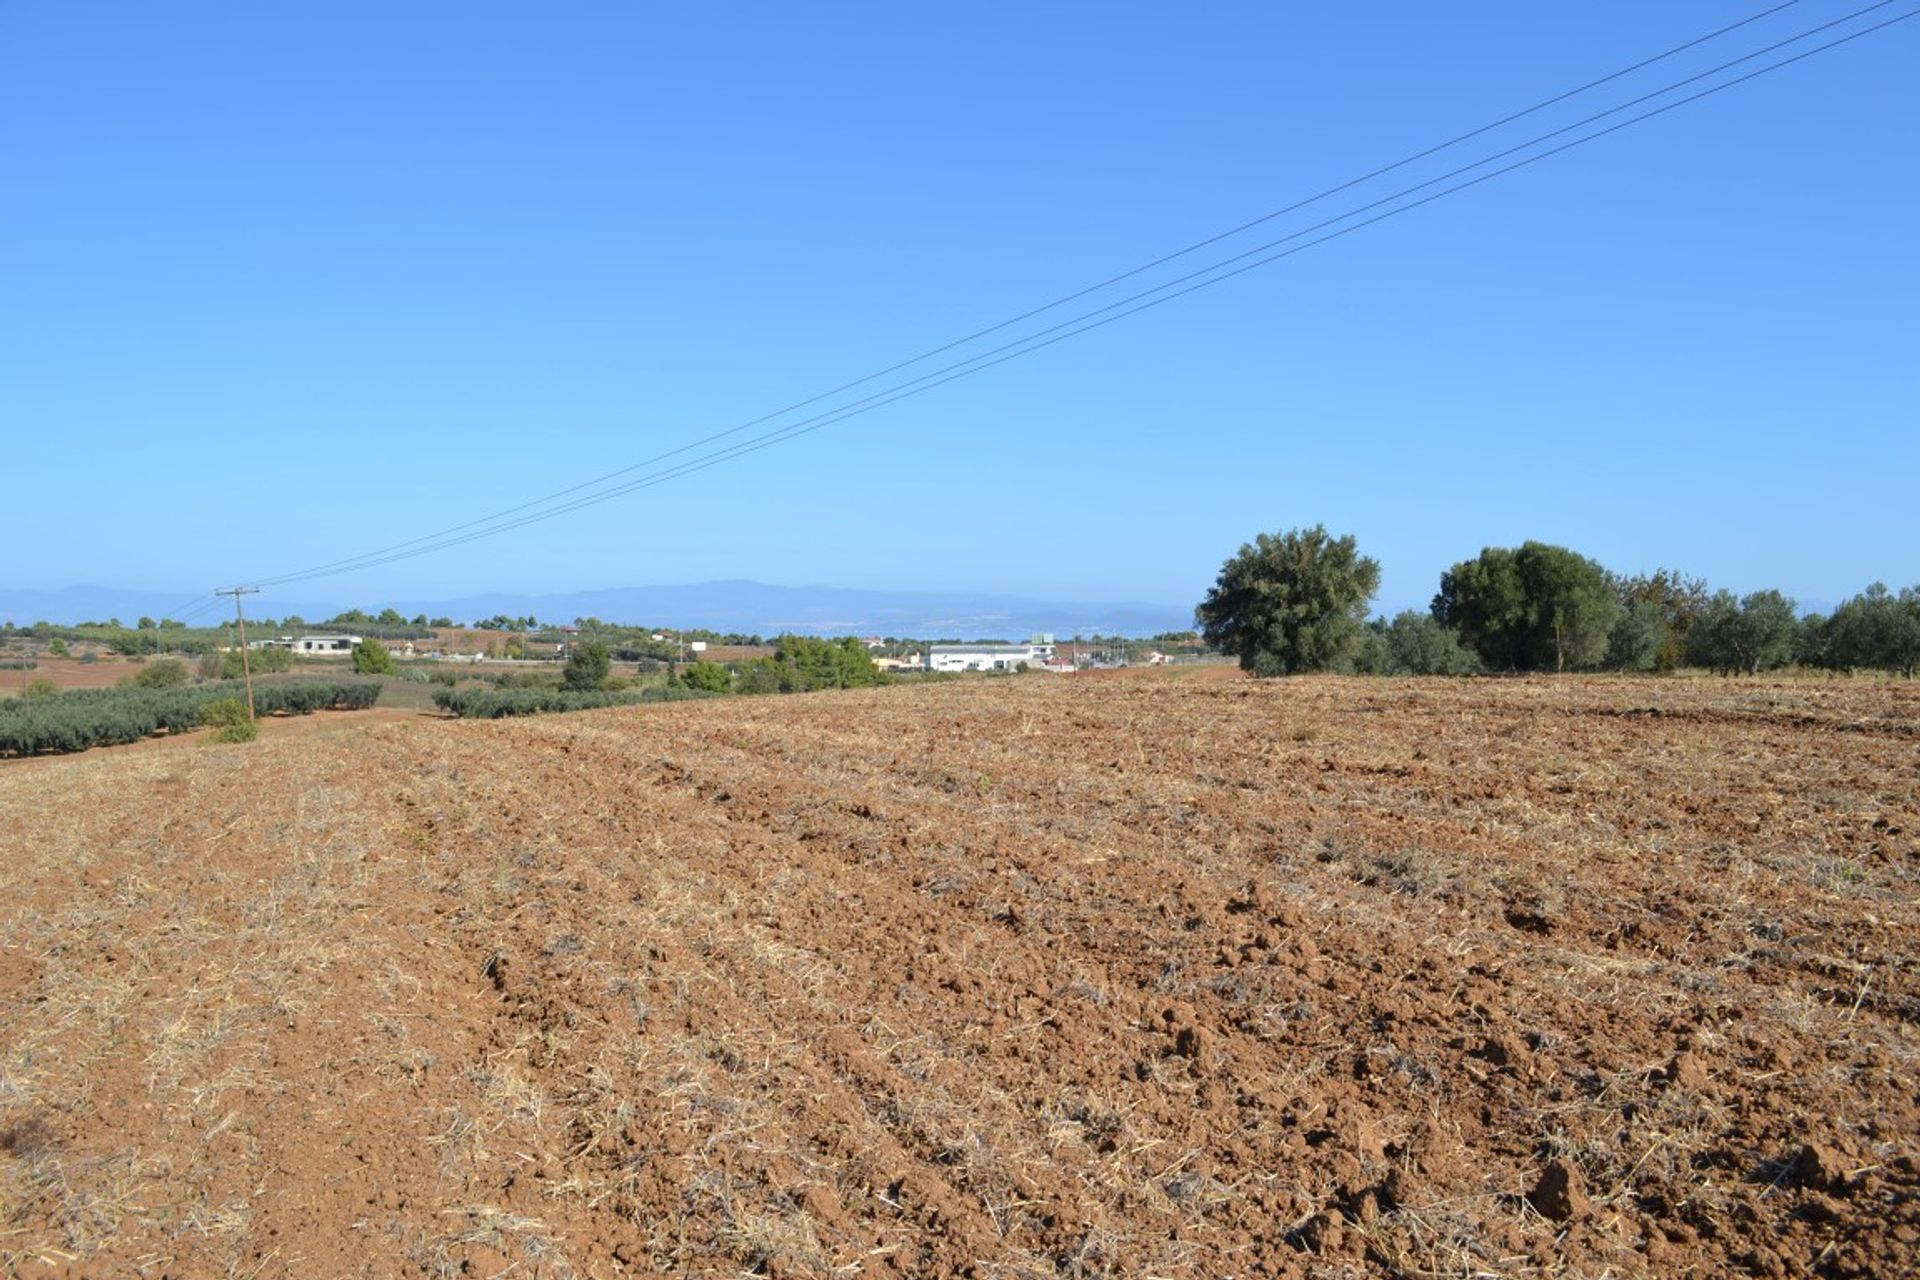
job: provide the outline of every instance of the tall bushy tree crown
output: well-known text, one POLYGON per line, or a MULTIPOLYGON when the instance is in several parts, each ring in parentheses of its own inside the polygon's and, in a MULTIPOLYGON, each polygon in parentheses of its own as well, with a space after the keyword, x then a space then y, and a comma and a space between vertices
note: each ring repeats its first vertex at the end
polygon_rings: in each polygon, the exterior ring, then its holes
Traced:
POLYGON ((1441 624, 1455 628, 1488 668, 1496 670, 1574 670, 1597 667, 1606 659, 1609 637, 1622 609, 1601 565, 1566 548, 1530 541, 1517 548, 1485 548, 1477 559, 1456 564, 1442 576, 1441 589, 1432 603, 1432 614, 1441 624))
POLYGON ((1196 623, 1208 644, 1237 657, 1242 668, 1256 675, 1270 676, 1336 669, 1348 659, 1360 641, 1368 607, 1379 586, 1379 564, 1358 554, 1354 536, 1332 537, 1323 526, 1277 534, 1260 534, 1223 565, 1216 583, 1195 611, 1196 623))

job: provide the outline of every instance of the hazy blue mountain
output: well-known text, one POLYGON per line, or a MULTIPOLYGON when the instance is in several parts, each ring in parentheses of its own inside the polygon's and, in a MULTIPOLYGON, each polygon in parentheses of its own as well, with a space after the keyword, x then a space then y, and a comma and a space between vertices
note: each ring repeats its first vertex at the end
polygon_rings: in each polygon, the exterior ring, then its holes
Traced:
MULTIPOLYGON (((1132 602, 1063 602, 985 593, 884 591, 819 586, 785 587, 735 580, 686 585, 616 588, 547 595, 493 593, 449 599, 367 599, 342 603, 284 600, 271 594, 247 598, 249 614, 279 618, 295 613, 309 620, 326 619, 350 605, 376 612, 389 606, 406 615, 448 616, 462 622, 503 614, 563 623, 590 616, 611 622, 746 633, 869 634, 934 638, 1024 638, 1032 633, 1145 635, 1191 627, 1191 607, 1132 602)), ((128 591, 78 585, 56 591, 0 590, 0 620, 25 625, 41 619, 61 624, 118 617, 129 626, 139 616, 177 615, 190 593, 128 591)))

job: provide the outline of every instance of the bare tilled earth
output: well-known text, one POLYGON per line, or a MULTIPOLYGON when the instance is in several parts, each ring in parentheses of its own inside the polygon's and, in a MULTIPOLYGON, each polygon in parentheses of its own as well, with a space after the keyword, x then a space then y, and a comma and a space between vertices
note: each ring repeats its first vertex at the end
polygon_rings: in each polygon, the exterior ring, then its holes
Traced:
POLYGON ((1246 681, 1144 674, 1115 679, 1035 678, 631 709, 494 724, 392 720, 220 749, 190 740, 0 772, 0 1270, 28 1276, 1159 1276, 1896 1275, 1920 1273, 1920 906, 1920 687, 1870 683, 1246 681))
POLYGON ((24 670, 0 670, 0 696, 17 695, 23 692, 28 684, 37 680, 49 681, 61 688, 95 688, 111 686, 122 678, 142 670, 139 664, 111 658, 92 662, 44 657, 36 659, 35 667, 24 670))

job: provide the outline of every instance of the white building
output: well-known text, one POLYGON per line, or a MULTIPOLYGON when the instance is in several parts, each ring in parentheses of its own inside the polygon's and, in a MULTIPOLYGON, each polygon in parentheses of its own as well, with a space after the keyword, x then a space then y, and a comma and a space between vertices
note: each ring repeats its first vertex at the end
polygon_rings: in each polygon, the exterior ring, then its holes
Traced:
POLYGON ((329 634, 312 634, 295 637, 280 637, 276 639, 253 642, 249 647, 256 648, 275 647, 291 649, 296 655, 312 657, 350 657, 354 648, 363 641, 361 636, 329 634))
POLYGON ((936 672, 996 671, 1014 671, 1022 667, 1037 668, 1052 659, 1053 645, 1037 639, 1025 643, 937 644, 930 647, 926 668, 936 672))

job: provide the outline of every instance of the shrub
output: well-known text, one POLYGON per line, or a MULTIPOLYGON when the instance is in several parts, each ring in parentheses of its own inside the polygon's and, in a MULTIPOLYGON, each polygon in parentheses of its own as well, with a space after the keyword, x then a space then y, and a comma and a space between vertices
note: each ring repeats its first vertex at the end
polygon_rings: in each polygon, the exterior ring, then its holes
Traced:
POLYGON ((696 661, 681 673, 680 680, 684 687, 708 693, 721 694, 728 692, 733 685, 733 677, 725 667, 714 662, 696 661))
POLYGON ((28 682, 23 692, 23 697, 28 700, 39 700, 57 696, 60 692, 59 686, 51 680, 44 678, 37 678, 28 682))
POLYGON ((610 669, 609 651, 604 644, 593 640, 583 640, 573 646, 566 663, 561 686, 569 691, 588 691, 602 689, 608 680, 610 669))
POLYGON ((69 649, 64 639, 56 637, 48 644, 48 653, 50 657, 63 658, 69 656, 69 649))
POLYGON ((213 741, 224 743, 241 743, 255 740, 259 734, 259 726, 257 722, 249 719, 244 719, 238 722, 220 727, 213 735, 213 741))
POLYGON ((1395 672, 1416 675, 1464 676, 1479 673, 1481 665, 1476 655, 1462 645, 1457 633, 1435 621, 1431 616, 1408 610, 1396 616, 1382 637, 1389 661, 1395 672))
POLYGON ((395 675, 395 665, 390 653, 378 638, 368 637, 355 646, 352 652, 352 666, 357 675, 395 675))
MULTIPOLYGON (((245 658, 238 649, 229 650, 218 656, 218 664, 213 673, 227 679, 239 679, 249 673, 255 676, 288 672, 294 668, 294 655, 290 649, 274 645, 246 651, 245 658)), ((202 674, 207 674, 207 660, 203 659, 201 665, 202 674)))
POLYGON ((1461 676, 1478 674, 1482 668, 1475 654, 1462 645, 1456 633, 1434 621, 1429 615, 1409 610, 1397 615, 1390 623, 1377 620, 1370 624, 1352 660, 1352 670, 1357 674, 1390 676, 1429 675, 1461 676))
POLYGON ((235 697, 221 697, 206 703, 200 710, 201 723, 210 727, 223 728, 249 722, 251 718, 244 702, 235 697))
POLYGON ((180 659, 162 658, 145 665, 133 678, 133 683, 140 688, 171 688, 185 685, 189 678, 188 667, 180 659))
POLYGON ((82 653, 77 661, 84 665, 90 665, 97 664, 99 660, 97 652, 89 650, 82 653))

